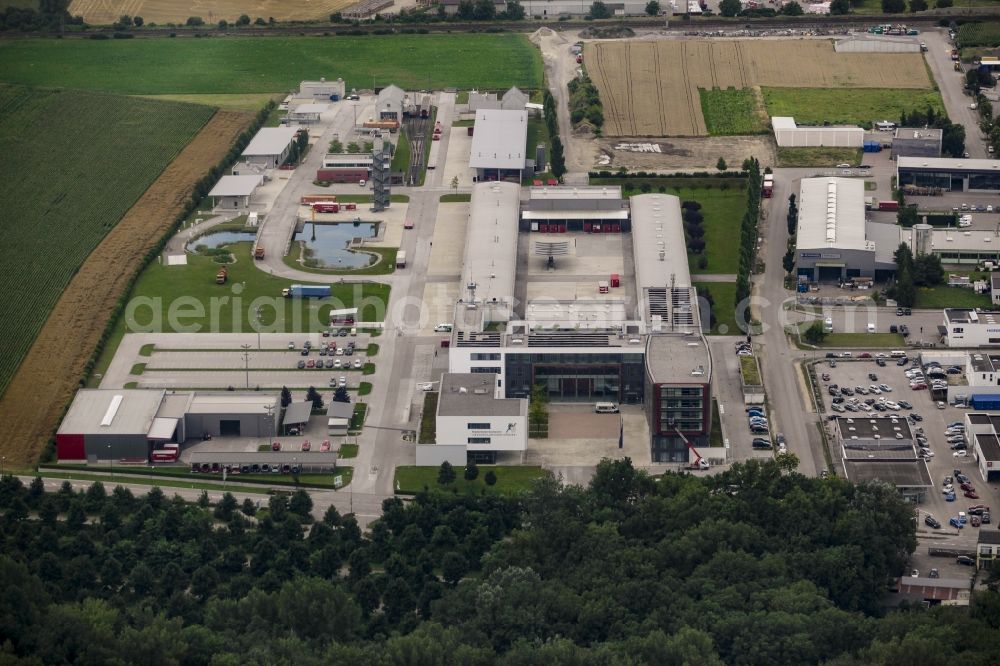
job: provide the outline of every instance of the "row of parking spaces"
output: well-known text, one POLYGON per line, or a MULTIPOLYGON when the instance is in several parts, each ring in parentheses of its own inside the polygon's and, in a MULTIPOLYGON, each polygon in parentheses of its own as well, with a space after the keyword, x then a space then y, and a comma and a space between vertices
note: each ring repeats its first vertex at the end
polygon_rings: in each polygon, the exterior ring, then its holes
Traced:
POLYGON ((927 390, 910 390, 906 373, 911 367, 910 362, 901 367, 890 360, 885 366, 876 365, 875 359, 840 361, 834 368, 821 363, 815 368, 823 390, 824 409, 828 413, 833 412, 833 398, 828 389, 832 384, 853 389, 855 396, 837 395, 845 401, 839 404, 847 406, 849 399, 857 400, 856 405, 865 404, 864 400, 873 400, 871 412, 858 408, 857 412, 846 411, 835 416, 906 416, 928 454, 923 456, 934 485, 928 489, 917 511, 924 517, 929 515, 943 527, 935 529, 921 521, 918 532, 935 534, 936 544, 948 543, 960 549, 974 550, 976 538, 975 529, 957 529, 949 526, 950 518, 958 516, 958 512, 980 503, 989 505, 996 495, 996 490, 981 484, 977 487, 978 498, 964 497, 965 491, 954 493, 950 501, 943 485, 950 476, 953 482, 959 473, 971 478, 975 475, 974 462, 961 450, 953 450, 948 440, 949 426, 964 422, 965 410, 934 400, 927 390), (883 412, 873 406, 883 399, 901 406, 898 411, 885 407, 883 412), (890 392, 871 393, 871 384, 889 386, 890 392), (868 395, 857 395, 858 386, 868 388, 868 395))
POLYGON ((358 372, 351 372, 345 375, 343 370, 323 370, 312 372, 294 369, 286 370, 229 371, 221 370, 147 370, 135 379, 138 388, 172 389, 177 390, 190 389, 223 390, 298 388, 312 386, 333 388, 343 386, 349 389, 358 389, 363 376, 358 372))
POLYGON ((335 354, 331 351, 323 354, 304 354, 297 352, 249 351, 245 358, 242 352, 154 352, 145 361, 145 370, 180 370, 193 369, 216 370, 261 370, 287 368, 310 369, 362 369, 367 360, 366 356, 359 352, 335 354))
POLYGON ((710 337, 709 341, 713 360, 713 372, 715 376, 713 383, 713 391, 718 404, 724 434, 728 442, 730 460, 737 461, 755 458, 769 458, 773 456, 773 449, 753 448, 753 439, 759 437, 766 437, 770 443, 770 437, 751 432, 747 409, 755 406, 745 404, 740 382, 740 358, 734 349, 734 338, 710 337))

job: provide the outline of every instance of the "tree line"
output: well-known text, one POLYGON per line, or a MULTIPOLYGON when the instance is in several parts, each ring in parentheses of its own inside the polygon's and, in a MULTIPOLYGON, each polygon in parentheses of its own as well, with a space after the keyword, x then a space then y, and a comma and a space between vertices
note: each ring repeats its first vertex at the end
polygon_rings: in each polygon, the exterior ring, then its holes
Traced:
POLYGON ((762 185, 763 181, 759 163, 754 157, 744 161, 744 170, 747 174, 747 204, 740 228, 740 246, 734 306, 744 325, 749 325, 750 319, 749 298, 751 294, 750 276, 752 272, 756 253, 757 233, 762 185))
POLYGON ((549 477, 520 497, 419 494, 413 501, 385 500, 382 517, 363 535, 355 519, 331 509, 314 521, 307 493, 271 497, 263 508, 225 495, 216 506, 167 498, 156 489, 142 499, 119 487, 108 493, 99 483, 76 493, 67 483, 56 493, 6 476, 0 483, 0 638, 6 658, 30 663, 311 664, 795 664, 992 663, 1000 638, 1000 603, 994 578, 988 590, 974 592, 972 609, 911 607, 885 616, 881 601, 915 548, 913 512, 892 487, 784 473, 774 461, 740 463, 711 478, 672 473, 655 480, 625 460, 601 462, 588 488, 568 487, 549 477))

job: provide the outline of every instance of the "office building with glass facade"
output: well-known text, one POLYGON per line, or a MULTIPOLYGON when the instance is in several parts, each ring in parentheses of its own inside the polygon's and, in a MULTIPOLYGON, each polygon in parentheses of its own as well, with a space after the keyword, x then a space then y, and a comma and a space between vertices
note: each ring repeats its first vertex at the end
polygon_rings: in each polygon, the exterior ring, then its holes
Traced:
POLYGON ((897 161, 897 186, 913 185, 919 187, 934 187, 956 192, 993 192, 1000 191, 1000 160, 986 159, 929 158, 922 157, 900 157, 897 161))

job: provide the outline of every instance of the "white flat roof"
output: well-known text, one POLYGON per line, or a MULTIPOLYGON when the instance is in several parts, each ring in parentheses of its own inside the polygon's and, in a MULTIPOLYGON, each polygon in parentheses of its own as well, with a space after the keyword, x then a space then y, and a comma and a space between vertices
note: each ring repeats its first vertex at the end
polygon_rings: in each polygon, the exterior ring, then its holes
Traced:
POLYGON ((773 130, 786 129, 796 129, 796 124, 793 117, 771 117, 771 122, 773 130))
POLYGON ((552 187, 545 186, 528 188, 529 200, 621 200, 622 195, 620 186, 581 186, 571 187, 562 186, 552 187))
MULTIPOLYGON (((949 228, 951 229, 935 229, 931 231, 931 249, 938 251, 983 251, 1000 250, 1000 237, 992 230, 973 230, 949 228)), ((900 232, 901 240, 912 246, 912 229, 905 229, 900 232)))
POLYGON ((178 422, 178 418, 155 417, 147 435, 148 439, 161 440, 168 440, 173 438, 178 422))
POLYGON ((274 155, 280 155, 294 138, 297 132, 297 128, 283 127, 275 127, 273 128, 262 128, 253 138, 242 153, 245 156, 274 155))
POLYGON ((470 156, 470 167, 490 169, 524 169, 526 156, 527 112, 522 110, 511 111, 505 110, 479 109, 476 113, 475 126, 470 156))
POLYGON ((513 298, 516 265, 520 185, 513 183, 493 182, 474 184, 472 192, 460 291, 460 297, 468 299, 467 284, 475 282, 476 286, 475 299, 489 301, 493 299, 510 304, 513 298))
POLYGON ((641 304, 644 289, 669 287, 672 277, 676 287, 690 287, 692 283, 689 271, 687 251, 684 235, 680 200, 677 196, 664 194, 644 194, 631 197, 633 254, 635 266, 637 295, 641 304))
POLYGON ((303 104, 295 108, 292 113, 295 114, 320 114, 324 112, 328 109, 329 105, 320 103, 306 103, 308 104, 303 104))
POLYGON ((940 169, 954 171, 966 170, 971 171, 1000 171, 1000 160, 994 159, 937 158, 923 157, 898 157, 897 164, 897 169, 912 168, 921 168, 940 169))
POLYGON ((226 196, 248 196, 252 194, 256 188, 262 183, 263 179, 261 175, 224 175, 220 179, 209 193, 209 196, 217 197, 226 196))
POLYGON ((275 394, 261 393, 242 394, 230 392, 223 393, 196 393, 187 409, 187 413, 207 413, 211 414, 220 413, 266 413, 266 407, 276 405, 279 397, 275 394))
POLYGON ((859 179, 822 177, 802 179, 800 187, 798 229, 796 245, 799 250, 826 248, 865 250, 875 251, 874 244, 866 241, 864 180, 859 179))
POLYGON ((135 389, 81 389, 77 393, 57 432, 63 434, 101 435, 105 434, 138 435, 145 435, 150 431, 164 395, 163 390, 135 389))

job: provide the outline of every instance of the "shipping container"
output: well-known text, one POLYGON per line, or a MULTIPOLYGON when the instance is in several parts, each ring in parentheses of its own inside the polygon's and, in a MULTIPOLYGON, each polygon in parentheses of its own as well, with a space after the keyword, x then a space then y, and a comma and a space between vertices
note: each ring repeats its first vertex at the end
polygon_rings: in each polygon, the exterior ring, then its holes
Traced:
POLYGON ((322 298, 330 296, 331 290, 330 285, 306 285, 294 284, 287 288, 282 290, 282 295, 286 297, 308 298, 311 297, 322 298))
POLYGON ((405 251, 401 250, 397 252, 396 259, 396 268, 405 268, 406 264, 406 256, 405 251))
MULTIPOLYGON (((362 180, 368 179, 370 174, 368 169, 359 167, 345 167, 341 168, 322 168, 317 170, 316 181, 339 183, 353 183, 362 180)), ((329 198, 324 200, 330 200, 329 198)))
POLYGON ((317 213, 338 213, 340 208, 339 203, 329 202, 319 202, 312 204, 313 211, 317 213))
POLYGON ((878 201, 878 210, 883 211, 899 211, 899 203, 894 200, 888 200, 886 201, 878 201))

